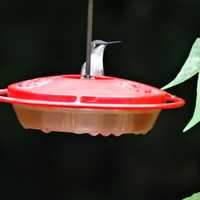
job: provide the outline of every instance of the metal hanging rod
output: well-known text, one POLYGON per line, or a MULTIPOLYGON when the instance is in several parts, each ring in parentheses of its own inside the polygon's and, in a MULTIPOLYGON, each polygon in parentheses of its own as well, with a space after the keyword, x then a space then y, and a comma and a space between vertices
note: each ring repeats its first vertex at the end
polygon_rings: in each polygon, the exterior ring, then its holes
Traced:
POLYGON ((88 11, 87 28, 87 41, 86 58, 86 69, 85 78, 91 78, 91 53, 92 47, 91 47, 93 32, 93 14, 94 0, 88 0, 88 11))

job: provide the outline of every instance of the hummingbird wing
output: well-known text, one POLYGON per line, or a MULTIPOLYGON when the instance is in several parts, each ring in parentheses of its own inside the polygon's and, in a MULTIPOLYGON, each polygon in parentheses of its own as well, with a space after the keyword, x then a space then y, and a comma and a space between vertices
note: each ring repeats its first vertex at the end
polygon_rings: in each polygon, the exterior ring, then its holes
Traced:
POLYGON ((84 76, 85 76, 86 72, 86 61, 82 66, 81 71, 81 75, 84 76))
POLYGON ((192 128, 194 126, 198 123, 200 122, 200 72, 198 75, 197 93, 196 102, 195 110, 192 118, 185 128, 184 128, 183 132, 185 132, 192 128))
POLYGON ((187 59, 181 70, 178 74, 175 79, 168 84, 162 88, 164 90, 175 86, 179 84, 184 82, 192 77, 199 72, 200 72, 200 38, 197 38, 195 42, 194 43, 188 58, 187 59))

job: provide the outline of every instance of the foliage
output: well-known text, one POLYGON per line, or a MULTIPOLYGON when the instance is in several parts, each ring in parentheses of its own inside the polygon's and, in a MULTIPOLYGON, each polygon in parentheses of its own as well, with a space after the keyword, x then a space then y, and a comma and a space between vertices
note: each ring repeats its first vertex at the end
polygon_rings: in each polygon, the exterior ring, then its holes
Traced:
POLYGON ((185 198, 182 200, 200 200, 200 193, 195 193, 197 194, 194 194, 190 197, 185 198))
POLYGON ((192 118, 188 124, 183 131, 186 132, 198 123, 200 122, 200 72, 200 38, 197 38, 192 48, 188 58, 180 71, 173 81, 172 81, 164 87, 161 89, 167 89, 175 86, 184 82, 192 77, 197 74, 198 74, 197 94, 196 101, 196 105, 194 113, 192 118))

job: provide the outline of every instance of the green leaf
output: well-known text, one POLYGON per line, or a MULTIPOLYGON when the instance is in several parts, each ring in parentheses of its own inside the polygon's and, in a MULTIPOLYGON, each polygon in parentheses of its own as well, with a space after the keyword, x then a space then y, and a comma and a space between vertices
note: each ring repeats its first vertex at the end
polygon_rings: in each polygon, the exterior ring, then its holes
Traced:
POLYGON ((200 200, 200 193, 197 193, 193 195, 190 197, 182 199, 184 200, 200 200))
POLYGON ((193 116, 191 120, 188 124, 183 131, 184 132, 188 131, 190 129, 194 126, 199 122, 200 122, 200 74, 198 74, 198 79, 197 90, 196 105, 195 110, 193 116))
POLYGON ((193 46, 190 52, 189 56, 186 61, 181 70, 173 81, 168 84, 161 89, 167 89, 177 85, 184 82, 192 77, 200 71, 200 38, 197 38, 193 45, 193 46))
POLYGON ((161 89, 167 89, 171 87, 175 86, 184 82, 192 77, 197 74, 199 74, 198 76, 197 93, 195 110, 192 118, 183 131, 184 132, 188 131, 190 129, 198 123, 200 122, 200 38, 197 38, 193 45, 188 58, 187 59, 181 70, 173 81, 172 81, 164 87, 161 89))

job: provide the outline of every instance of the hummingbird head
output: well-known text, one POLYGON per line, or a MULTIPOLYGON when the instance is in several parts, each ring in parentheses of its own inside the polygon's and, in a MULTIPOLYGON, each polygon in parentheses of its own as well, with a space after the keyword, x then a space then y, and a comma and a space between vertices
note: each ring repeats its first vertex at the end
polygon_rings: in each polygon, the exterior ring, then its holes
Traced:
POLYGON ((106 47, 109 45, 115 44, 122 43, 122 41, 113 41, 109 42, 101 40, 94 40, 92 43, 92 52, 96 54, 102 55, 106 47))
POLYGON ((109 42, 101 40, 94 40, 92 43, 92 49, 98 48, 100 46, 104 46, 105 47, 109 45, 120 43, 122 43, 122 41, 113 41, 109 42))

